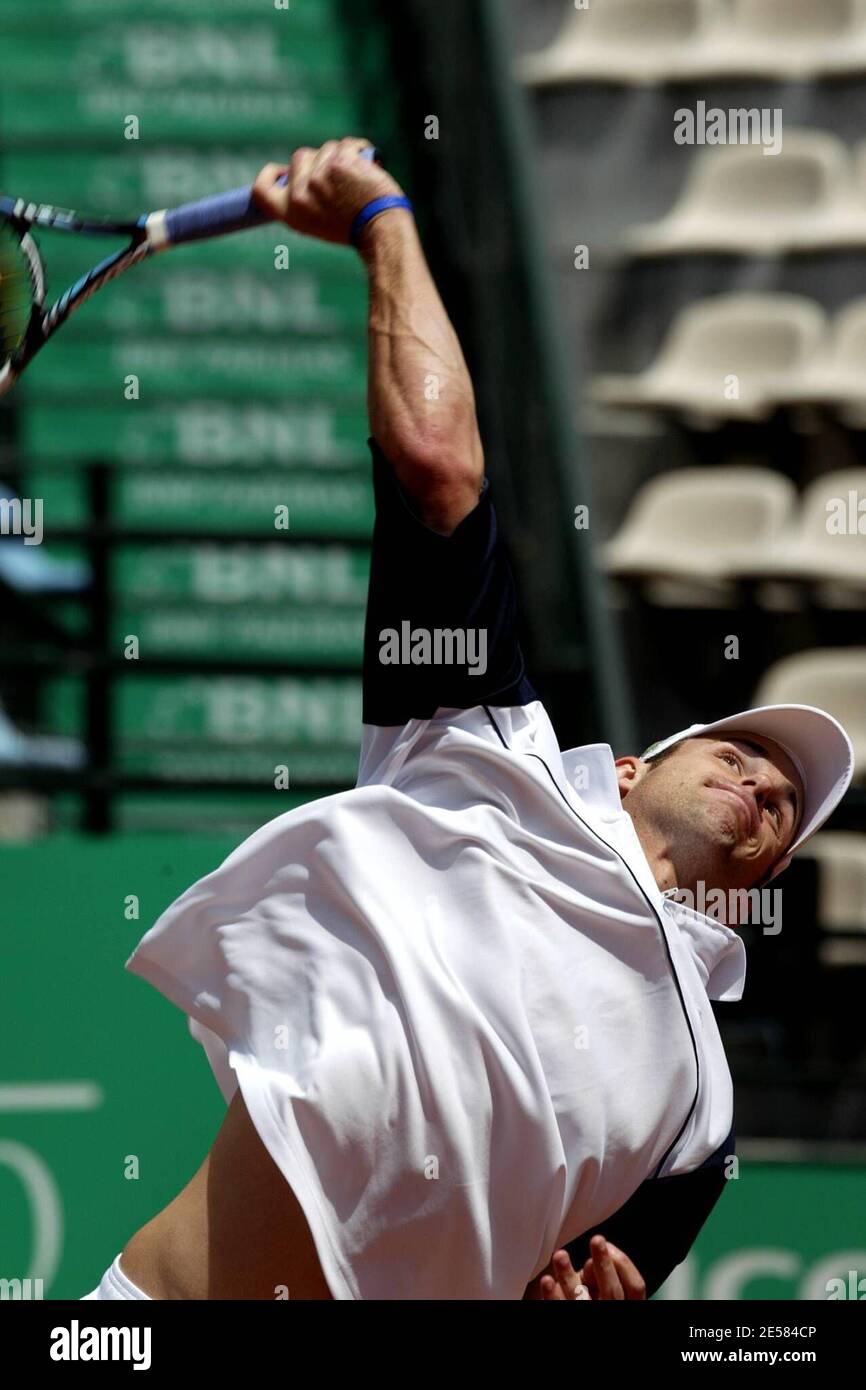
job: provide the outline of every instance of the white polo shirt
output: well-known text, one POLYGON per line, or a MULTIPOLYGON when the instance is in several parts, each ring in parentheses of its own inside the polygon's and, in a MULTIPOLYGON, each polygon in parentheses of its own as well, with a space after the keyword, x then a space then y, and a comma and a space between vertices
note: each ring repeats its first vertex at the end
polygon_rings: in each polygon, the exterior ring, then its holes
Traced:
POLYGON ((692 1172, 720 1147, 732 1128, 732 1085, 710 1000, 741 997, 745 951, 735 931, 667 900, 659 890, 618 792, 611 748, 597 743, 562 753, 540 700, 518 701, 513 684, 508 702, 445 707, 395 724, 365 723, 358 787, 304 806, 265 824, 166 910, 127 963, 188 1014, 227 1099, 239 1083, 253 1123, 306 1213, 328 1284, 335 1298, 518 1299, 557 1249, 617 1211, 647 1178, 692 1172))

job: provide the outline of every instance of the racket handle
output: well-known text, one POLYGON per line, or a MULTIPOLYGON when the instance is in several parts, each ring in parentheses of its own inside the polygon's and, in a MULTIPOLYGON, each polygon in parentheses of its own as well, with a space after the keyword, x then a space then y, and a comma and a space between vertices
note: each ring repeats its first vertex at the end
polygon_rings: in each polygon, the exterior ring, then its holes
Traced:
MULTIPOLYGON (((260 226, 274 219, 253 200, 252 187, 246 186, 184 204, 175 208, 145 215, 141 221, 155 250, 260 226)), ((379 162, 379 152, 371 146, 360 151, 360 156, 367 160, 379 162)), ((285 187, 289 176, 283 175, 276 182, 285 187)))

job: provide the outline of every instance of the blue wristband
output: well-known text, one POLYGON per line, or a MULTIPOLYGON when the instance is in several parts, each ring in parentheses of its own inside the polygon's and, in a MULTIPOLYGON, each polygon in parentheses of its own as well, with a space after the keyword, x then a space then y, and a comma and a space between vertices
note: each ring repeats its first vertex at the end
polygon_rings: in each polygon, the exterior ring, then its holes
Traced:
POLYGON ((405 208, 412 213, 412 205, 407 197, 399 195, 387 195, 373 200, 362 208, 353 221, 350 233, 350 240, 353 246, 357 247, 357 239, 360 232, 367 223, 381 212, 394 208, 405 208))

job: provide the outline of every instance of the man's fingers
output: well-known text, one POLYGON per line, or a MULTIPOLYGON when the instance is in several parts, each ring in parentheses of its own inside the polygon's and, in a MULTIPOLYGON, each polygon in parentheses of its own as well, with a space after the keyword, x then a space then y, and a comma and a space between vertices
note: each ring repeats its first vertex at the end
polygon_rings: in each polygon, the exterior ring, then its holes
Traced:
POLYGON ((354 158, 358 156, 362 150, 370 147, 374 143, 365 137, 346 137, 338 142, 338 157, 341 159, 345 156, 349 158, 354 158))
POLYGON ((627 1300, 645 1300, 647 1296, 645 1282, 638 1269, 627 1255, 620 1249, 608 1241, 607 1246, 617 1272, 627 1300))
POLYGON ((269 163, 260 170, 252 186, 253 200, 266 212, 275 217, 284 218, 288 201, 288 193, 285 187, 279 185, 278 180, 288 172, 290 166, 285 164, 269 163))
MULTIPOLYGON (((616 1271, 622 1293, 613 1296, 624 1297, 629 1300, 645 1300, 647 1296, 645 1280, 633 1262, 621 1249, 610 1242, 606 1242, 609 1255, 616 1271)), ((585 1263, 581 1272, 581 1276, 590 1289, 599 1297, 609 1297, 598 1292, 597 1261, 591 1256, 585 1263)))
POLYGON ((300 147, 293 152, 289 170, 290 197, 293 201, 297 200, 302 202, 306 196, 307 187, 317 151, 308 147, 300 147))
POLYGON ((597 1235, 592 1237, 590 1244, 597 1296, 600 1300, 624 1300, 625 1296, 619 1276, 606 1242, 603 1236, 597 1235))
POLYGON ((578 1291, 582 1286, 582 1282, 579 1276, 574 1270, 569 1253, 564 1248, 555 1252, 552 1263, 555 1277, 562 1289, 566 1298, 573 1299, 579 1296, 578 1291))
POLYGON ((310 177, 312 178, 319 174, 325 164, 331 161, 340 147, 341 142, 334 140, 328 140, 316 152, 310 168, 310 177))
POLYGON ((542 1301, 564 1301, 565 1295, 560 1285, 557 1280, 548 1275, 544 1275, 541 1281, 541 1293, 542 1301))

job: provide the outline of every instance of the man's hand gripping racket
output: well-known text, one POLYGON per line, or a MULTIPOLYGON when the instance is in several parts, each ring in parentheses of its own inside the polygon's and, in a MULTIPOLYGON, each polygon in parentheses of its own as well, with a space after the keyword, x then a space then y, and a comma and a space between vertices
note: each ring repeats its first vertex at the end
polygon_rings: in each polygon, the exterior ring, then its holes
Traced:
POLYGON ((195 241, 225 235, 281 219, 298 232, 340 243, 349 243, 357 214, 379 198, 393 205, 403 197, 397 183, 380 167, 378 152, 365 140, 353 138, 328 142, 319 149, 298 149, 288 165, 267 165, 251 187, 238 188, 170 209, 147 213, 130 223, 85 219, 75 212, 8 196, 0 196, 0 396, 8 391, 46 342, 82 303, 109 281, 155 253, 195 241), (94 236, 127 236, 128 244, 96 264, 46 308, 47 286, 39 249, 30 233, 35 229, 94 236))

